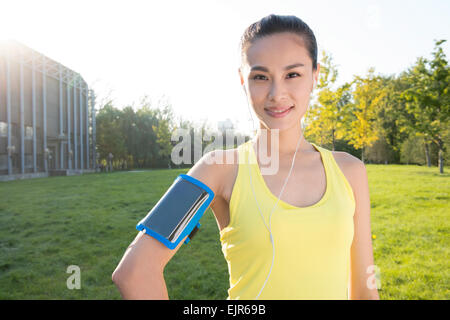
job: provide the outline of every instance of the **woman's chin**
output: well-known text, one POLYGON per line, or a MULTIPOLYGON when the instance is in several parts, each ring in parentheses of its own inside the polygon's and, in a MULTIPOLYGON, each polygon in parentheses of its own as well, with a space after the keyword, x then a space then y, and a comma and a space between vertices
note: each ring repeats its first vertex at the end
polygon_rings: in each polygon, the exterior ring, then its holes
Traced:
POLYGON ((298 117, 291 117, 288 119, 270 119, 264 118, 262 121, 264 125, 264 127, 270 130, 275 129, 277 129, 281 131, 285 130, 290 129, 295 126, 300 126, 301 124, 301 117, 297 116, 298 117))
POLYGON ((276 130, 283 131, 291 129, 296 126, 300 127, 301 121, 300 123, 300 119, 297 121, 291 121, 282 123, 278 122, 272 122, 268 121, 264 122, 264 129, 271 130, 276 130))

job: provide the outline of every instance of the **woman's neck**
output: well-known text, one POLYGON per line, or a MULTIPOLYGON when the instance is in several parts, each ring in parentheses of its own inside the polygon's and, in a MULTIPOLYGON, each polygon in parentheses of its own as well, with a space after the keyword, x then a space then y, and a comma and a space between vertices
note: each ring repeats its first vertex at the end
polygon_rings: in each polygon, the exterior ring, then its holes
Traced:
POLYGON ((274 129, 272 130, 268 129, 261 124, 261 126, 256 134, 255 141, 257 141, 257 148, 261 147, 265 149, 270 158, 272 150, 276 152, 278 151, 280 157, 291 156, 295 153, 298 145, 297 154, 304 152, 310 151, 312 147, 309 142, 307 142, 299 125, 283 130, 274 129), (278 130, 278 138, 277 136, 277 132, 278 130))

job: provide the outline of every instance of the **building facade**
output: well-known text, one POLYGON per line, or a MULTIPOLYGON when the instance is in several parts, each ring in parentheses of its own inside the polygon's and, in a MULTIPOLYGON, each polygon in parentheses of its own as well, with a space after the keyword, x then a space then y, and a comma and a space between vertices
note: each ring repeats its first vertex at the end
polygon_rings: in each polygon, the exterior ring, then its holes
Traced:
POLYGON ((75 174, 94 170, 96 161, 95 142, 95 97, 80 74, 34 50, 13 40, 0 44, 0 179, 5 180, 41 176, 75 174))

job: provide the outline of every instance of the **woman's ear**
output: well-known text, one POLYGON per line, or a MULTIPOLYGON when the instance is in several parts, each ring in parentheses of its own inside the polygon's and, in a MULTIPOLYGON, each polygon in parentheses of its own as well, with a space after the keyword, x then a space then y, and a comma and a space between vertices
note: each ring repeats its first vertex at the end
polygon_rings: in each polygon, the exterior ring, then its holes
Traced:
POLYGON ((244 85, 244 80, 241 69, 239 66, 238 71, 240 79, 241 85, 244 85))
POLYGON ((320 69, 320 63, 317 63, 317 69, 315 73, 314 71, 313 80, 314 82, 313 87, 314 90, 317 85, 320 69))
POLYGON ((238 71, 240 79, 241 85, 246 95, 247 95, 246 87, 245 86, 244 79, 241 68, 238 68, 238 71))

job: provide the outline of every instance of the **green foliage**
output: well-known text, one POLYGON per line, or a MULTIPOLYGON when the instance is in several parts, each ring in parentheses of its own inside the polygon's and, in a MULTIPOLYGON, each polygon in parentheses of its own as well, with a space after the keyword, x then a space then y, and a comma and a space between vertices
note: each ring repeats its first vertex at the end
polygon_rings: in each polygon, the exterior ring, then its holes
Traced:
POLYGON ((411 117, 409 122, 410 128, 425 139, 425 143, 434 143, 438 146, 440 158, 438 162, 443 162, 443 154, 446 148, 445 142, 443 138, 450 125, 450 68, 446 60, 443 50, 440 45, 447 40, 435 41, 435 48, 432 54, 433 60, 428 60, 420 56, 416 62, 404 75, 404 76, 410 87, 404 91, 400 96, 406 101, 406 108, 411 117))
POLYGON ((436 158, 442 174, 444 161, 448 153, 447 149, 450 124, 450 95, 449 91, 450 75, 447 61, 441 45, 447 40, 435 41, 435 47, 430 60, 420 57, 410 69, 397 75, 375 75, 372 67, 365 76, 355 76, 353 81, 335 89, 333 85, 337 79, 338 71, 330 54, 324 51, 319 78, 317 101, 311 104, 305 118, 305 137, 322 145, 328 146, 329 149, 346 151, 350 149, 360 150, 357 156, 374 163, 399 163, 403 161, 414 163, 422 163, 421 157, 426 152, 411 142, 412 136, 417 136, 429 150, 427 163, 436 163, 432 160, 436 158), (343 146, 341 141, 345 141, 348 146, 343 146))
POLYGON ((121 112, 113 107, 112 102, 108 102, 98 113, 96 116, 96 127, 97 131, 96 133, 97 149, 101 158, 106 159, 109 153, 114 154, 116 158, 122 157, 126 151, 125 141, 123 139, 123 135, 121 121, 121 112))
POLYGON ((370 68, 366 77, 365 78, 356 76, 353 82, 355 85, 355 89, 353 94, 355 102, 355 109, 354 114, 356 118, 350 123, 349 143, 360 149, 370 146, 378 139, 377 110, 385 97, 386 93, 384 89, 382 79, 374 74, 374 69, 370 68))
POLYGON ((305 134, 307 138, 318 142, 322 145, 331 145, 331 149, 335 150, 336 144, 336 140, 342 139, 346 134, 347 130, 346 126, 350 114, 351 104, 350 84, 345 84, 334 90, 332 87, 336 80, 338 75, 338 71, 336 66, 333 62, 332 56, 323 50, 323 58, 320 64, 320 72, 319 81, 317 87, 319 91, 317 95, 317 104, 312 104, 305 118, 305 123, 307 123, 307 128, 305 134))
POLYGON ((151 104, 146 96, 140 102, 136 112, 132 106, 128 106, 121 110, 114 107, 110 101, 102 107, 99 111, 96 118, 97 130, 97 148, 101 159, 106 159, 110 151, 114 157, 114 162, 117 167, 126 160, 128 168, 161 167, 167 167, 169 157, 172 146, 170 138, 173 125, 173 112, 170 105, 166 105, 162 108, 152 108, 151 104))
POLYGON ((424 144, 423 138, 415 135, 411 135, 408 139, 403 142, 401 148, 401 162, 408 164, 418 164, 422 165, 426 164, 424 144))

